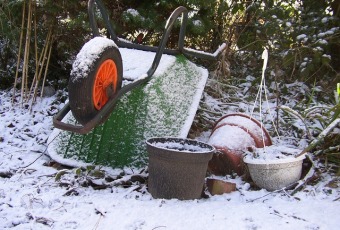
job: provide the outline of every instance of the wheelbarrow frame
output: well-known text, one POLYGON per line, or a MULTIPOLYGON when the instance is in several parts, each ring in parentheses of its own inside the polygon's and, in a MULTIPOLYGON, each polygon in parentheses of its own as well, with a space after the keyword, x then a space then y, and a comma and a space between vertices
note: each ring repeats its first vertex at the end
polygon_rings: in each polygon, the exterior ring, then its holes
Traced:
POLYGON ((98 112, 95 117, 84 125, 75 125, 63 122, 62 120, 71 109, 68 102, 53 118, 53 124, 56 128, 81 134, 85 134, 89 132, 103 120, 103 117, 107 117, 113 110, 120 97, 140 85, 149 81, 156 70, 163 54, 177 55, 180 54, 187 55, 210 60, 216 60, 221 52, 225 49, 226 45, 224 42, 213 54, 194 50, 186 48, 184 46, 185 31, 188 18, 188 11, 185 7, 181 6, 175 9, 166 22, 165 28, 159 46, 157 47, 131 43, 125 41, 117 37, 111 24, 106 8, 101 0, 88 0, 88 12, 90 25, 93 33, 93 37, 100 36, 99 30, 97 24, 94 11, 95 7, 95 2, 105 23, 107 29, 112 39, 118 47, 123 48, 137 49, 138 50, 156 52, 153 62, 146 74, 146 77, 139 79, 123 87, 112 97, 109 100, 98 112), (182 15, 178 45, 178 49, 171 49, 165 48, 167 42, 170 35, 170 33, 175 22, 182 15))

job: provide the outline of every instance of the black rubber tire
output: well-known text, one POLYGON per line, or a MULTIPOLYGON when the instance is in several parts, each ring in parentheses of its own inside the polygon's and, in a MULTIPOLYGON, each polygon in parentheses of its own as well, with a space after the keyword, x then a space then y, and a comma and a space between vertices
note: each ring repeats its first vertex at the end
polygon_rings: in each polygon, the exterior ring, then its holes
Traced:
MULTIPOLYGON (((117 82, 115 94, 119 91, 122 85, 122 80, 123 68, 121 55, 117 47, 109 45, 103 49, 103 50, 91 63, 87 63, 85 68, 81 69, 88 69, 87 76, 79 77, 79 67, 74 66, 71 72, 70 80, 68 85, 69 95, 69 102, 72 113, 78 122, 84 125, 92 119, 98 114, 99 110, 96 109, 93 102, 93 89, 97 71, 103 62, 110 59, 116 64, 117 72, 117 82)), ((100 123, 104 122, 109 116, 109 115, 101 119, 100 123)))

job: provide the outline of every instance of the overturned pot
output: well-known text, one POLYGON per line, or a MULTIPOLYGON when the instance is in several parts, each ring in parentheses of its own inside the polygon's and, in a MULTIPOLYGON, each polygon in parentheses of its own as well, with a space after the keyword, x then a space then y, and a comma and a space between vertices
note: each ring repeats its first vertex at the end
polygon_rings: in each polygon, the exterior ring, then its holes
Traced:
POLYGON ((210 162, 208 168, 211 173, 217 175, 222 175, 231 174, 234 172, 241 176, 244 172, 244 165, 242 159, 243 151, 250 147, 254 147, 261 148, 272 145, 271 137, 268 132, 259 121, 245 114, 239 113, 232 113, 234 114, 229 114, 222 117, 216 122, 212 130, 208 143, 216 148, 217 151, 210 162))
POLYGON ((190 139, 167 137, 163 137, 159 138, 151 138, 146 141, 149 160, 149 169, 148 190, 154 198, 159 198, 170 199, 174 198, 182 200, 196 199, 201 198, 207 169, 208 163, 211 158, 215 148, 208 144, 190 139))

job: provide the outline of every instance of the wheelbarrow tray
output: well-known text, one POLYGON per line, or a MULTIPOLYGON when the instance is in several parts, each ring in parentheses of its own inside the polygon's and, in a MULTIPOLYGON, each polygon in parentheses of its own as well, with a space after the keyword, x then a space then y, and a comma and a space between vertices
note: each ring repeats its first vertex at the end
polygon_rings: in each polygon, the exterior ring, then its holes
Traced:
MULTIPOLYGON (((93 164, 114 167, 140 167, 146 165, 147 161, 145 140, 152 137, 160 137, 169 136, 186 138, 187 136, 196 112, 208 75, 208 71, 190 62, 182 55, 176 57, 168 55, 163 55, 159 67, 150 81, 135 88, 120 98, 109 118, 105 123, 97 127, 87 134, 83 135, 58 129, 54 129, 49 138, 47 151, 50 157, 58 162, 66 165, 78 167, 93 164)), ((143 78, 154 57, 154 53, 144 51, 120 48, 123 62, 123 77, 130 81, 124 81, 123 85, 138 79, 143 78)), ((63 122, 74 124, 77 123, 70 112, 64 117, 63 122)))

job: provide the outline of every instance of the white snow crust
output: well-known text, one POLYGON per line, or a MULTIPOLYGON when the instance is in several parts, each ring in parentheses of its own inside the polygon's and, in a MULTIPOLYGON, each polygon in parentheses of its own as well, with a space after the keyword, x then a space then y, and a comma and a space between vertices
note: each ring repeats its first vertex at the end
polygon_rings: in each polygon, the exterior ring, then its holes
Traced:
MULTIPOLYGON (((45 154, 47 146, 47 140, 52 131, 52 116, 63 107, 65 103, 57 102, 55 97, 39 99, 39 103, 33 107, 31 112, 17 105, 11 106, 11 92, 0 90, 0 229, 101 229, 105 230, 116 229, 121 230, 138 229, 142 230, 159 229, 179 230, 234 229, 306 229, 335 230, 339 229, 339 207, 340 188, 328 186, 335 178, 324 172, 316 185, 305 185, 302 190, 293 195, 285 191, 271 193, 265 190, 252 190, 250 184, 237 177, 228 176, 224 177, 215 177, 229 182, 236 183, 237 190, 229 194, 216 195, 206 199, 184 201, 176 200, 153 199, 147 188, 140 185, 136 182, 129 187, 115 186, 97 191, 91 187, 80 186, 79 179, 75 176, 74 169, 61 169, 68 173, 61 177, 61 181, 56 181, 54 176, 61 171, 57 164, 51 164, 50 159, 45 154)), ((238 130, 236 126, 233 131, 223 136, 224 140, 213 140, 217 142, 231 141, 232 136, 244 130, 238 130)), ((109 176, 118 176, 123 170, 103 168, 109 176)), ((132 79, 145 71, 135 72, 131 69, 129 73, 124 73, 132 79)), ((137 173, 138 169, 124 168, 125 175, 137 173)), ((136 55, 136 66, 144 64, 146 60, 136 55)), ((165 66, 169 64, 169 60, 164 56, 161 61, 165 66)), ((236 148, 242 144, 242 140, 236 140, 234 144, 236 148)), ((200 141, 207 141, 208 135, 203 134, 200 141)), ((210 107, 214 107, 214 100, 209 100, 210 107)), ((242 103, 246 110, 250 110, 249 105, 242 103)), ((104 183, 98 179, 95 183, 104 183)))
POLYGON ((172 150, 173 151, 184 152, 201 153, 210 152, 215 148, 205 148, 198 145, 196 145, 185 143, 184 144, 176 142, 168 141, 170 142, 163 142, 149 143, 153 146, 159 148, 172 150))

